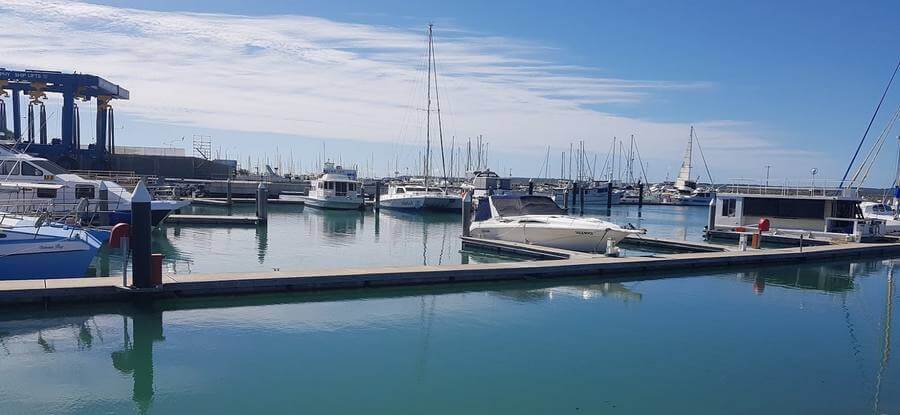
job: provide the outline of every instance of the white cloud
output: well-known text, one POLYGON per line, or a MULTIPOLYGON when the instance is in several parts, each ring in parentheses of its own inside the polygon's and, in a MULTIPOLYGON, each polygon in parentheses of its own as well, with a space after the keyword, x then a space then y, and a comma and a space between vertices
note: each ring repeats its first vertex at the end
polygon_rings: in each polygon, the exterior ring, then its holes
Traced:
MULTIPOLYGON (((58 69, 98 74, 130 89, 133 100, 116 104, 118 111, 147 121, 235 131, 284 134, 320 139, 345 139, 398 144, 421 144, 423 98, 425 30, 344 23, 308 16, 249 16, 146 11, 68 2, 6 0, 0 7, 0 15, 6 27, 16 28, 0 37, 0 67, 58 69)), ((594 150, 603 153, 611 136, 638 135, 645 158, 679 162, 689 122, 655 122, 597 111, 597 106, 638 105, 664 91, 687 93, 712 86, 708 83, 618 79, 597 76, 598 69, 574 66, 541 57, 559 54, 547 46, 438 26, 436 48, 442 104, 448 135, 466 137, 484 134, 498 151, 542 153, 548 144, 563 149, 573 140, 586 139, 594 150)), ((727 121, 694 122, 712 156, 738 151, 771 158, 795 156, 754 134, 752 125, 727 121)))

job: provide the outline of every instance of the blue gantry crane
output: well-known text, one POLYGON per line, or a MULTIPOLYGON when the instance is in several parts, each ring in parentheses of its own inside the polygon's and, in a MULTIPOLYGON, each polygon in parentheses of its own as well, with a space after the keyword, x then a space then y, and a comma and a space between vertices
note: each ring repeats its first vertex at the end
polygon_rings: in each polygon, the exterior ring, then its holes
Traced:
POLYGON ((18 71, 0 68, 0 133, 6 134, 6 97, 12 101, 12 140, 18 143, 28 143, 28 151, 58 162, 68 168, 104 168, 108 166, 110 152, 115 152, 115 136, 113 126, 113 112, 110 102, 115 99, 129 100, 129 91, 98 76, 85 74, 35 70, 18 71), (96 99, 96 142, 87 149, 81 149, 79 119, 80 115, 76 101, 88 102, 96 99), (47 120, 44 102, 47 93, 61 93, 63 98, 61 117, 61 138, 47 142, 47 120), (23 137, 21 97, 28 96, 27 127, 23 137), (38 108, 38 120, 34 114, 34 108, 38 108), (36 140, 35 132, 39 133, 36 140))

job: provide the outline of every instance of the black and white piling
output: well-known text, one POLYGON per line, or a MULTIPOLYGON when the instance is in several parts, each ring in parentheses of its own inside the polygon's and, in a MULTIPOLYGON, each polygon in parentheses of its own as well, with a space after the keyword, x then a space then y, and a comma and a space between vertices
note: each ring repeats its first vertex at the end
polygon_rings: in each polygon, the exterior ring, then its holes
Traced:
POLYGON ((580 215, 584 216, 584 208, 585 200, 586 190, 583 186, 581 189, 580 187, 580 198, 579 196, 580 201, 579 203, 580 215))
POLYGON ((577 207, 577 199, 579 192, 579 187, 577 182, 573 182, 572 185, 572 201, 571 206, 573 210, 577 207))
POLYGON ((267 221, 267 213, 268 193, 266 184, 262 181, 258 186, 257 190, 256 201, 256 210, 257 216, 262 224, 267 221))
POLYGON ((638 198, 638 217, 641 217, 644 198, 644 183, 640 182, 638 184, 639 197, 638 198))
POLYGON ((131 206, 131 244, 132 248, 133 288, 152 288, 151 277, 151 237, 152 225, 151 196, 142 178, 136 186, 132 195, 131 206))

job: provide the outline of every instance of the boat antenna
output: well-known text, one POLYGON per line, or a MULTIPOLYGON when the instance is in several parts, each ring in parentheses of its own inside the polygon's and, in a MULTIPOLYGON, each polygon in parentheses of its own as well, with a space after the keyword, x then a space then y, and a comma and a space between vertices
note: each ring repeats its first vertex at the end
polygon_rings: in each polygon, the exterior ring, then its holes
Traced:
POLYGON ((839 188, 842 188, 845 181, 858 155, 870 129, 880 109, 897 73, 900 68, 900 60, 899 59, 894 70, 872 115, 865 131, 846 170, 840 183, 839 188))

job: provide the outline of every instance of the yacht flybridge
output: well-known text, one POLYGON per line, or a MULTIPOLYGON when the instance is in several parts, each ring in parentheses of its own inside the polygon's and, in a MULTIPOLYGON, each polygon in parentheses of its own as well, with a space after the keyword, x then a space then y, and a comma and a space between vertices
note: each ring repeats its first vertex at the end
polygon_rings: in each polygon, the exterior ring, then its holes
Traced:
MULTIPOLYGON (((105 189, 108 193, 107 207, 110 212, 110 223, 131 222, 131 193, 114 182, 98 180, 89 180, 72 173, 45 159, 14 151, 0 145, 0 210, 22 213, 35 212, 48 212, 58 215, 64 215, 73 211, 80 201, 87 200, 90 209, 96 209, 100 203, 100 191, 105 189)), ((172 212, 188 205, 189 201, 163 200, 155 200, 151 202, 153 225, 158 225, 172 212)))
POLYGON ((530 195, 516 196, 489 196, 486 203, 479 203, 470 229, 471 236, 481 238, 523 243, 570 250, 601 253, 605 252, 609 240, 616 244, 630 235, 644 234, 644 230, 625 229, 613 223, 594 218, 585 218, 570 216, 550 198, 545 196, 530 195))

